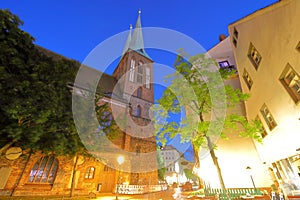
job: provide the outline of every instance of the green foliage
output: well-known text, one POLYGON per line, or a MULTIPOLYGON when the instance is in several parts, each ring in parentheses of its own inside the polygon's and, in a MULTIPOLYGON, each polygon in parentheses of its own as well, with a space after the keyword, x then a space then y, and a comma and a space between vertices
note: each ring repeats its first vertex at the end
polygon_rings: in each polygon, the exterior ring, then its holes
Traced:
MULTIPOLYGON (((50 52, 51 58, 48 51, 35 45, 33 37, 19 28, 23 23, 18 17, 7 10, 0 10, 0 97, 0 148, 8 143, 14 142, 14 144, 23 148, 30 148, 34 150, 40 150, 44 152, 54 152, 57 154, 66 154, 73 155, 77 152, 85 153, 85 149, 82 144, 76 130, 73 119, 72 108, 72 93, 66 84, 74 81, 76 73, 80 66, 80 63, 63 57, 50 52)), ((100 109, 96 112, 100 113, 100 109)))
POLYGON ((179 133, 181 137, 181 142, 192 142, 194 148, 197 152, 200 147, 209 148, 207 142, 207 138, 215 138, 220 136, 225 139, 227 138, 226 133, 239 128, 241 136, 248 137, 261 141, 261 136, 262 128, 259 122, 255 121, 248 122, 245 116, 240 116, 236 114, 227 113, 227 110, 233 108, 249 98, 249 94, 244 94, 238 89, 234 88, 223 81, 233 76, 236 72, 224 69, 218 70, 217 64, 212 58, 208 58, 203 54, 186 58, 183 57, 187 53, 181 52, 178 56, 174 64, 176 72, 167 76, 166 81, 170 83, 167 90, 165 90, 162 96, 157 102, 160 106, 154 107, 155 119, 155 123, 156 135, 159 141, 163 144, 167 143, 167 138, 173 138, 179 133), (185 119, 179 120, 172 120, 171 115, 182 113, 184 108, 185 119))

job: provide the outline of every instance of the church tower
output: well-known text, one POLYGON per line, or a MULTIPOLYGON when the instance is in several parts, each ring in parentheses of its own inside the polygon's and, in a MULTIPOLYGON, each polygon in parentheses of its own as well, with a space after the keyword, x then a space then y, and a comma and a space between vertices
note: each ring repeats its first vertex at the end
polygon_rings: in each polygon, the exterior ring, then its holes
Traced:
POLYGON ((157 184, 156 144, 154 133, 154 129, 151 120, 150 109, 154 102, 153 73, 153 61, 145 51, 141 23, 141 10, 139 12, 135 27, 132 31, 132 26, 131 26, 123 52, 119 63, 112 75, 118 82, 119 87, 122 92, 122 98, 128 102, 129 108, 128 110, 130 118, 127 123, 126 127, 124 143, 124 150, 137 154, 134 164, 132 164, 132 172, 130 175, 130 184, 157 184), (148 172, 142 171, 147 168, 148 163, 146 163, 139 157, 148 153, 155 153, 155 158, 151 162, 155 161, 156 171, 148 172))

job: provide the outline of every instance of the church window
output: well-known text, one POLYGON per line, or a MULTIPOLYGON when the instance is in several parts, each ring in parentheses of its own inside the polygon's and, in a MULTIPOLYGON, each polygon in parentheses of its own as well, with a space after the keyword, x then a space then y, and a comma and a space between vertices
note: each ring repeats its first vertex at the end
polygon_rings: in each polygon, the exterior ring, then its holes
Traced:
POLYGON ((150 89, 150 69, 148 66, 146 69, 146 77, 145 84, 147 89, 150 89))
POLYGON ((135 68, 135 60, 132 59, 130 65, 129 80, 129 81, 134 82, 135 68))
POLYGON ((139 62, 138 65, 137 80, 137 82, 142 84, 143 82, 143 63, 141 62, 139 62))
POLYGON ((93 179, 94 178, 95 168, 93 167, 88 167, 87 169, 86 167, 85 178, 88 179, 93 179))
POLYGON ((137 97, 140 98, 142 97, 142 88, 140 86, 137 90, 137 97))
POLYGON ((141 117, 141 106, 139 105, 137 106, 136 115, 137 117, 141 117))
POLYGON ((52 155, 48 156, 45 156, 39 159, 34 165, 30 172, 30 174, 28 180, 29 183, 48 183, 53 184, 56 174, 58 167, 58 160, 52 155))

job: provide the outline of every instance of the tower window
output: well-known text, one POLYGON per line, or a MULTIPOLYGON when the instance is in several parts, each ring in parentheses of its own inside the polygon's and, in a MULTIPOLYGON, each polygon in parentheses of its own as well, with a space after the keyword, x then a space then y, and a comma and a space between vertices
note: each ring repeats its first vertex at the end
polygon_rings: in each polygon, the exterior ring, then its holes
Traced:
POLYGON ((144 63, 140 62, 139 61, 138 66, 137 81, 137 82, 142 84, 143 82, 143 67, 142 69, 143 64, 144 63))
POLYGON ((142 97, 142 88, 140 86, 137 90, 137 97, 140 98, 142 97))
POLYGON ((53 184, 56 174, 58 167, 58 160, 52 155, 48 156, 45 156, 39 159, 35 164, 31 170, 30 173, 28 180, 29 183, 48 183, 53 184))
POLYGON ((147 89, 150 89, 150 68, 148 67, 146 67, 146 77, 145 84, 147 89))
POLYGON ((131 60, 130 67, 129 77, 129 81, 134 82, 135 68, 135 60, 131 60))
POLYGON ((137 117, 141 117, 141 107, 142 106, 138 105, 136 111, 136 115, 137 117))
POLYGON ((94 178, 95 168, 93 167, 88 167, 87 169, 86 167, 85 178, 88 179, 93 179, 94 178))
POLYGON ((290 64, 287 64, 283 72, 280 77, 280 81, 287 91, 294 101, 297 103, 300 101, 300 76, 296 72, 291 66, 290 64))
POLYGON ((260 110, 262 115, 264 118, 270 130, 273 130, 277 125, 277 124, 274 119, 267 106, 264 104, 261 108, 260 110))
POLYGON ((250 44, 249 50, 248 52, 248 56, 250 60, 254 66, 256 70, 257 70, 262 58, 258 51, 257 50, 251 42, 250 44))
POLYGON ((250 90, 253 84, 253 81, 247 71, 244 69, 243 75, 242 75, 245 82, 249 90, 250 90))

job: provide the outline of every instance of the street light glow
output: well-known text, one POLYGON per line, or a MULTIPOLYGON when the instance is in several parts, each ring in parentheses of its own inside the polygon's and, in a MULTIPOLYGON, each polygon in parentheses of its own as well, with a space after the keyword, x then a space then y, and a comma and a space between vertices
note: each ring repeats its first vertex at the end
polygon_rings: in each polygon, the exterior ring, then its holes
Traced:
POLYGON ((117 161, 120 166, 124 161, 124 156, 121 155, 117 157, 117 161))

